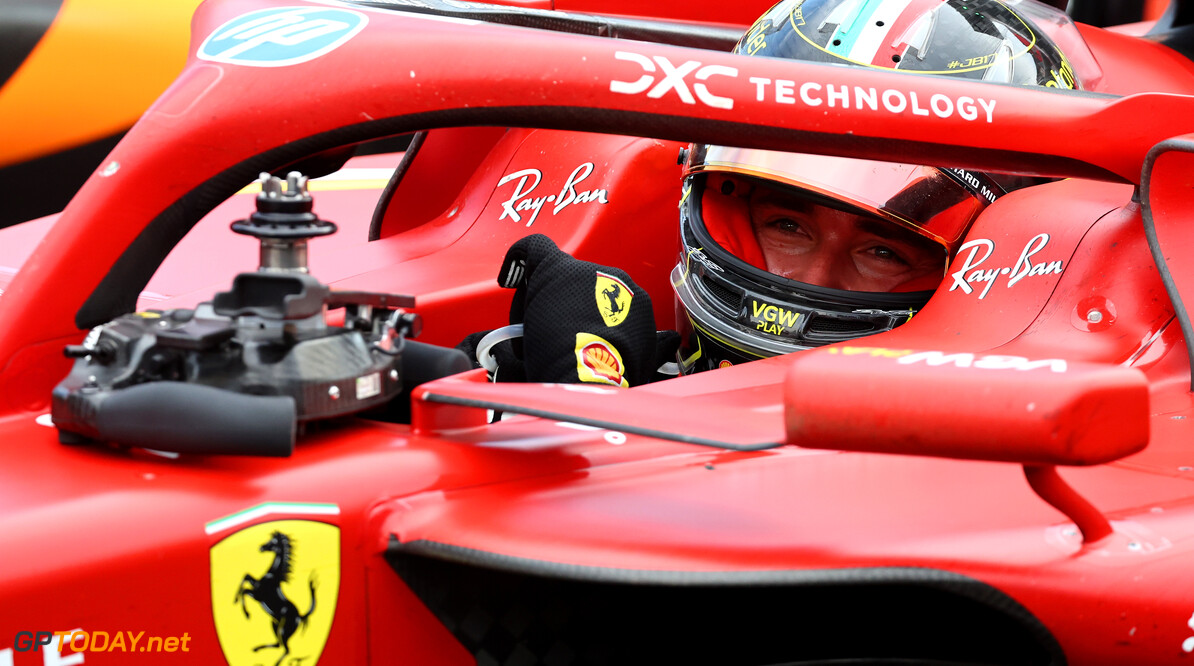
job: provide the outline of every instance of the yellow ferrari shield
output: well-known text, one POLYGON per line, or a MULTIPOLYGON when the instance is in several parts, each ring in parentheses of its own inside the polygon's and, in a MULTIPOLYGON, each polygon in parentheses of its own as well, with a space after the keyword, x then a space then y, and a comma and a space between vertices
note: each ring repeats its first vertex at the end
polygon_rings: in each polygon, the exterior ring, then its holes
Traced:
POLYGON ((596 275, 595 295, 599 311, 606 325, 610 327, 615 327, 622 323, 628 315, 631 304, 633 293, 623 281, 611 275, 598 271, 596 275))
POLYGON ((336 525, 305 519, 287 519, 259 523, 243 528, 219 540, 210 550, 213 617, 220 644, 229 666, 280 666, 291 663, 313 666, 317 663, 330 633, 336 609, 340 579, 340 530, 336 525))

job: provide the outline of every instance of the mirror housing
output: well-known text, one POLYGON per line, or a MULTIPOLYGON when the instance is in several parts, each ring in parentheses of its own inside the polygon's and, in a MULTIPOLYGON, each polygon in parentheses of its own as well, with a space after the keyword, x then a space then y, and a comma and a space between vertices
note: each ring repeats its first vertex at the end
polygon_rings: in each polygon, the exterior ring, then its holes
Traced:
POLYGON ((1140 369, 1053 359, 1036 360, 1015 356, 854 346, 835 346, 799 353, 784 379, 786 442, 803 447, 1019 463, 1029 465, 1094 465, 1110 462, 1142 450, 1149 440, 1149 396, 1146 378, 1140 369))

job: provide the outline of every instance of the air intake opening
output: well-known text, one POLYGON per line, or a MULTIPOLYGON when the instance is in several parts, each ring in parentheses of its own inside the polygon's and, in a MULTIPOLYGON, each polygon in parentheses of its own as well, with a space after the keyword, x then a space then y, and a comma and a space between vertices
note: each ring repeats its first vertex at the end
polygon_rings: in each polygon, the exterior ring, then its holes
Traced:
POLYGON ((392 543, 387 559, 402 579, 481 664, 721 664, 752 665, 807 664, 1060 665, 1066 662, 1059 646, 1045 627, 1013 599, 984 583, 945 571, 901 568, 814 571, 730 572, 695 573, 598 569, 522 560, 424 542, 405 544, 392 543))

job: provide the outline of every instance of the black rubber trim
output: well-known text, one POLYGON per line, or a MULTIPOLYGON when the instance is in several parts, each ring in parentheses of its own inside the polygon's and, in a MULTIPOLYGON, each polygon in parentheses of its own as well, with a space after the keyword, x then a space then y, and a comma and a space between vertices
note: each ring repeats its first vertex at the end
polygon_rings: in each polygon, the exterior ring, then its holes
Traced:
MULTIPOLYGON (((169 252, 204 215, 265 171, 272 172, 311 154, 380 137, 446 127, 479 126, 528 127, 570 130, 584 126, 588 132, 650 137, 659 139, 757 147, 800 146, 809 152, 829 152, 841 138, 835 135, 734 121, 707 120, 659 114, 563 106, 514 107, 453 109, 393 117, 339 128, 280 146, 252 157, 212 177, 174 202, 151 221, 118 259, 76 314, 75 323, 81 329, 91 328, 133 310, 138 295, 169 252)), ((1119 182, 1120 177, 1082 161, 1064 157, 993 149, 979 152, 993 160, 994 170, 1013 170, 1026 162, 1046 171, 1056 169, 1119 182)), ((917 145, 910 141, 856 138, 860 141, 869 141, 893 154, 915 155, 917 145)))
POLYGON ((23 63, 43 37, 58 15, 63 4, 62 0, 0 0, 0 88, 2 88, 23 63))
MULTIPOLYGON (((1154 146, 1146 156, 1142 170, 1141 186, 1142 218, 1145 235, 1153 258, 1183 334, 1188 355, 1194 360, 1194 329, 1187 309, 1183 301, 1179 287, 1173 277, 1156 232, 1155 220, 1152 212, 1150 188, 1151 172, 1156 159, 1168 152, 1179 152, 1194 153, 1194 141, 1186 139, 1169 139, 1154 146)), ((1194 373, 1192 371, 1190 385, 1194 392, 1194 373)))
POLYGON ((659 19, 626 18, 468 2, 443 2, 439 0, 345 0, 350 4, 400 12, 458 18, 505 25, 576 34, 642 41, 730 52, 742 35, 744 29, 712 26, 659 19))
POLYGON ((368 232, 368 241, 374 241, 379 239, 385 212, 405 175, 419 152, 428 134, 426 131, 420 131, 413 135, 408 146, 404 151, 403 156, 387 183, 375 208, 368 232))
POLYGON ((0 228, 5 227, 61 211, 73 196, 123 137, 121 133, 79 146, 27 161, 16 163, 0 169, 0 228))

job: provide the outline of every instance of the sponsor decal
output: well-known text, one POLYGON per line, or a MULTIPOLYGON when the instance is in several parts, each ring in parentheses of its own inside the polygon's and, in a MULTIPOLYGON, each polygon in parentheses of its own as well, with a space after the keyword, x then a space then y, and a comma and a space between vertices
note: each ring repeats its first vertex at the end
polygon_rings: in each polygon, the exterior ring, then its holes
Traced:
POLYGON ((577 361, 578 378, 582 382, 597 383, 628 387, 628 383, 624 378, 624 365, 620 354, 612 344, 596 335, 581 332, 576 334, 575 350, 577 361))
POLYGON ((597 271, 595 285, 595 295, 597 306, 603 320, 608 327, 617 327, 627 318, 633 297, 633 291, 620 279, 612 275, 597 271))
POLYGON ((693 248, 689 247, 687 251, 686 258, 686 271, 689 270, 688 265, 693 258, 708 268, 720 273, 724 273, 724 269, 705 254, 702 248, 693 248))
POLYGON ((1067 371, 1067 362, 1063 359, 1054 359, 1032 360, 1024 357, 1005 355, 977 355, 970 353, 946 353, 939 351, 928 351, 908 354, 897 359, 897 364, 906 365, 922 362, 931 366, 938 366, 950 364, 960 367, 994 370, 1008 370, 1027 371, 1046 368, 1055 373, 1063 373, 1067 371))
POLYGON ((780 335, 795 326, 800 316, 800 313, 782 308, 774 305, 752 299, 750 321, 755 325, 757 330, 774 335, 780 335))
POLYGON ((826 353, 844 356, 867 356, 879 358, 894 358, 898 364, 907 365, 922 363, 932 366, 952 365, 956 367, 972 368, 988 370, 1006 370, 1029 371, 1045 368, 1055 373, 1063 373, 1067 371, 1067 362, 1063 359, 1052 359, 1032 360, 1025 357, 1006 355, 984 355, 965 352, 948 353, 941 351, 916 351, 909 349, 893 349, 878 347, 841 346, 828 348, 826 353))
POLYGON ((279 7, 246 13, 223 24, 208 36, 199 47, 197 57, 206 61, 257 67, 282 67, 306 62, 324 55, 342 45, 362 30, 367 22, 367 17, 359 12, 338 8, 308 7, 279 7))
POLYGON ((818 107, 881 111, 899 115, 909 113, 914 116, 933 117, 945 119, 956 117, 966 121, 982 120, 987 123, 994 123, 996 100, 964 96, 953 97, 938 92, 923 97, 916 92, 890 88, 882 89, 812 81, 798 82, 791 80, 750 77, 748 81, 755 86, 756 100, 761 102, 770 100, 778 104, 791 105, 801 104, 811 107, 818 107))
POLYGON ((773 23, 769 17, 762 17, 756 21, 743 37, 742 42, 744 52, 749 55, 754 55, 760 50, 766 47, 767 44, 766 37, 769 33, 774 32, 773 23))
POLYGON ((959 269, 950 274, 952 281, 949 292, 959 289, 966 294, 973 294, 977 285, 983 285, 978 298, 982 300, 1000 277, 1006 278, 1006 287, 1010 288, 1026 278, 1054 274, 1061 275, 1065 266, 1061 260, 1045 261, 1034 261, 1035 256, 1045 248, 1051 237, 1046 233, 1041 233, 1029 240, 1012 266, 980 268, 996 250, 994 241, 987 239, 977 239, 966 242, 959 249, 955 264, 960 258, 961 264, 959 269))
POLYGON ((1061 54, 1062 60, 1060 71, 1056 70, 1050 70, 1053 80, 1045 82, 1045 87, 1052 87, 1066 89, 1076 89, 1076 80, 1073 73, 1072 67, 1064 54, 1061 54))
POLYGON ((840 347, 830 347, 826 351, 831 354, 845 356, 856 356, 860 355, 883 358, 899 358, 913 353, 913 350, 907 349, 893 349, 877 347, 868 347, 842 346, 840 347))
MULTIPOLYGON (((926 93, 896 88, 876 88, 817 81, 800 81, 751 76, 746 79, 754 88, 755 101, 787 105, 801 105, 814 108, 841 108, 946 119, 957 118, 966 121, 994 122, 996 100, 963 95, 953 96, 942 93, 926 93)), ((631 95, 645 94, 648 98, 659 99, 672 92, 686 104, 703 104, 712 108, 732 110, 735 104, 734 97, 713 93, 708 86, 723 83, 720 79, 739 79, 739 69, 732 67, 688 60, 677 66, 663 55, 652 56, 626 51, 616 51, 614 57, 618 60, 636 63, 643 73, 633 80, 611 80, 610 92, 631 95)))
POLYGON ((992 188, 992 184, 986 177, 964 169, 956 167, 946 167, 941 169, 954 177, 977 195, 992 203, 1000 196, 992 188))
POLYGON ((207 533, 218 538, 210 549, 212 613, 220 645, 229 666, 248 666, 264 663, 300 663, 311 666, 317 663, 330 633, 337 604, 340 579, 340 527, 324 520, 339 515, 338 506, 323 504, 274 503, 259 506, 208 524, 207 533), (297 516, 316 515, 320 520, 297 516))
POLYGON ((723 368, 730 367, 734 364, 728 360, 721 360, 718 365, 718 368, 723 368))
POLYGON ((523 214, 529 214, 524 226, 529 227, 534 223, 545 204, 551 204, 551 215, 558 215, 561 211, 574 204, 593 203, 608 204, 608 192, 603 189, 578 190, 578 185, 592 174, 595 163, 585 162, 574 169, 558 192, 539 197, 531 196, 543 179, 542 171, 533 168, 520 170, 503 176, 497 184, 498 188, 509 183, 514 182, 514 189, 509 199, 501 203, 502 211, 498 221, 508 218, 516 222, 523 222, 523 214))
POLYGON ((372 373, 372 374, 357 378, 355 382, 356 394, 356 400, 362 400, 373 397, 380 394, 381 388, 380 373, 372 373))
POLYGON ((685 104, 694 105, 698 101, 710 107, 728 110, 733 109, 734 99, 716 95, 710 92, 705 82, 714 77, 738 78, 738 68, 721 65, 704 65, 699 61, 686 61, 676 67, 668 58, 658 55, 651 57, 634 52, 616 51, 614 55, 615 59, 635 63, 642 68, 644 74, 632 81, 613 80, 610 84, 610 92, 631 95, 645 93, 649 99, 659 99, 672 90, 685 104), (689 76, 694 80, 690 87, 689 76))

